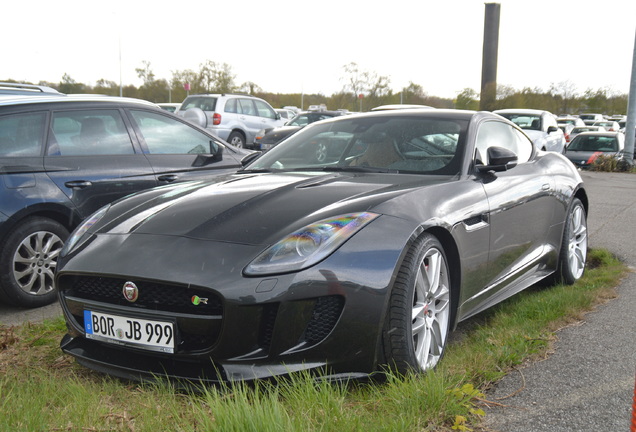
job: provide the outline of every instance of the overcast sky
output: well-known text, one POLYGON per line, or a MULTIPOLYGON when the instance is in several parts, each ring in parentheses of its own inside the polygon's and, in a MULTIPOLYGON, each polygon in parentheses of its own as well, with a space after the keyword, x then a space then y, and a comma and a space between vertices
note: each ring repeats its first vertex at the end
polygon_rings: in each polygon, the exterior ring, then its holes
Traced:
MULTIPOLYGON (((101 78, 118 83, 142 85, 135 71, 147 60, 156 78, 170 80, 173 71, 191 69, 195 71, 207 60, 230 64, 237 85, 251 80, 267 92, 292 93, 297 92, 331 94, 343 89, 345 76, 344 65, 355 61, 361 70, 389 77, 391 89, 396 93, 411 82, 421 85, 429 95, 452 98, 465 88, 480 90, 485 2, 481 0, 322 0, 317 2, 302 0, 191 0, 172 2, 137 0, 65 0, 7 1, 2 5, 0 79, 60 82, 65 72, 77 82, 93 85, 101 78)), ((497 82, 518 89, 526 87, 548 90, 552 83, 570 82, 580 94, 589 88, 621 93, 629 92, 636 27, 636 0, 602 2, 586 0, 501 0, 497 82)))

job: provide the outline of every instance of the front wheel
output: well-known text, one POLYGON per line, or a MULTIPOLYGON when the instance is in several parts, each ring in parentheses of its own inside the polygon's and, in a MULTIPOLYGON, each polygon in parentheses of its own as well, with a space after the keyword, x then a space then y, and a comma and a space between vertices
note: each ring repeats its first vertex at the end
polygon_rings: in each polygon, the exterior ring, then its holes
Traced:
POLYGON ((562 283, 572 284, 582 277, 584 272, 587 254, 588 241, 586 212, 582 203, 578 198, 574 198, 570 206, 565 222, 562 243, 558 262, 557 275, 562 283))
POLYGON ((430 234, 424 234, 407 252, 390 295, 388 311, 383 333, 384 353, 388 366, 403 374, 409 371, 423 372, 436 366, 444 352, 451 325, 452 308, 449 270, 445 253, 443 247, 437 238, 430 234))
POLYGON ((5 243, 0 251, 0 299, 13 305, 25 307, 37 307, 52 303, 56 298, 56 292, 54 284, 54 275, 57 265, 58 258, 64 242, 69 236, 68 230, 58 222, 47 218, 34 217, 26 220, 16 227, 6 238, 5 243))

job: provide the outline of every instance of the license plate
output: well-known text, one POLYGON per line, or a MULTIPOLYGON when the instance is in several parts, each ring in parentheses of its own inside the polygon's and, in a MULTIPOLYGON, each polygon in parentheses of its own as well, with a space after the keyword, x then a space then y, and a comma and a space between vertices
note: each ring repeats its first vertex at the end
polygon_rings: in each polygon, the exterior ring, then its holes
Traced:
POLYGON ((168 322, 126 317, 85 310, 84 315, 84 325, 86 337, 92 339, 150 350, 168 353, 174 353, 175 347, 175 332, 174 323, 168 322))

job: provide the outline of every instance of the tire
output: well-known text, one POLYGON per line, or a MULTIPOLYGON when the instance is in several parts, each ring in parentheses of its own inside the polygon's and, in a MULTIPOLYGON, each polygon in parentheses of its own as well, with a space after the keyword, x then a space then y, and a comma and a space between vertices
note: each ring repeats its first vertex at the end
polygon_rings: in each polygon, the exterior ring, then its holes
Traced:
POLYGON ((383 335, 384 356, 388 367, 401 374, 411 371, 422 372, 434 368, 443 356, 451 326, 452 311, 450 277, 446 256, 442 246, 435 236, 425 233, 407 252, 391 291, 383 335))
POLYGON ((582 203, 578 198, 574 198, 570 206, 565 222, 561 247, 556 274, 558 281, 569 285, 573 284, 584 275, 587 253, 588 238, 587 233, 587 217, 585 209, 582 203))
POLYGON ((57 265, 57 261, 64 242, 69 236, 68 230, 61 224, 51 219, 39 217, 33 217, 22 222, 7 236, 0 252, 0 299, 12 305, 31 308, 43 306, 56 301, 56 290, 54 284, 54 275, 57 265))
POLYGON ((232 132, 228 137, 228 142, 236 147, 240 148, 244 148, 245 146, 245 137, 239 132, 232 132))

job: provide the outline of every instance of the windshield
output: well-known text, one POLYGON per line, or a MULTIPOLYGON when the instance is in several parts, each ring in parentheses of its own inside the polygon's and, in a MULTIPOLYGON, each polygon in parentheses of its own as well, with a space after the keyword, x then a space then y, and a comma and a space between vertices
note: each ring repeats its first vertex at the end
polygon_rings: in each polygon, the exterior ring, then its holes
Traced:
POLYGON ((527 130, 541 130, 541 119, 540 115, 516 114, 498 113, 502 116, 506 118, 514 123, 521 128, 527 130))
POLYGON ((614 152, 618 151, 618 145, 614 136, 594 136, 578 135, 571 143, 568 148, 568 151, 585 151, 614 152))
POLYGON ((262 156, 244 170, 249 171, 294 170, 341 170, 383 172, 397 172, 429 174, 457 174, 460 170, 467 121, 407 115, 389 116, 348 116, 337 120, 311 124, 262 156))
POLYGON ((205 96, 198 97, 194 96, 195 97, 189 97, 185 100, 180 108, 180 111, 185 111, 191 108, 198 108, 204 111, 215 111, 217 99, 215 97, 205 96))

